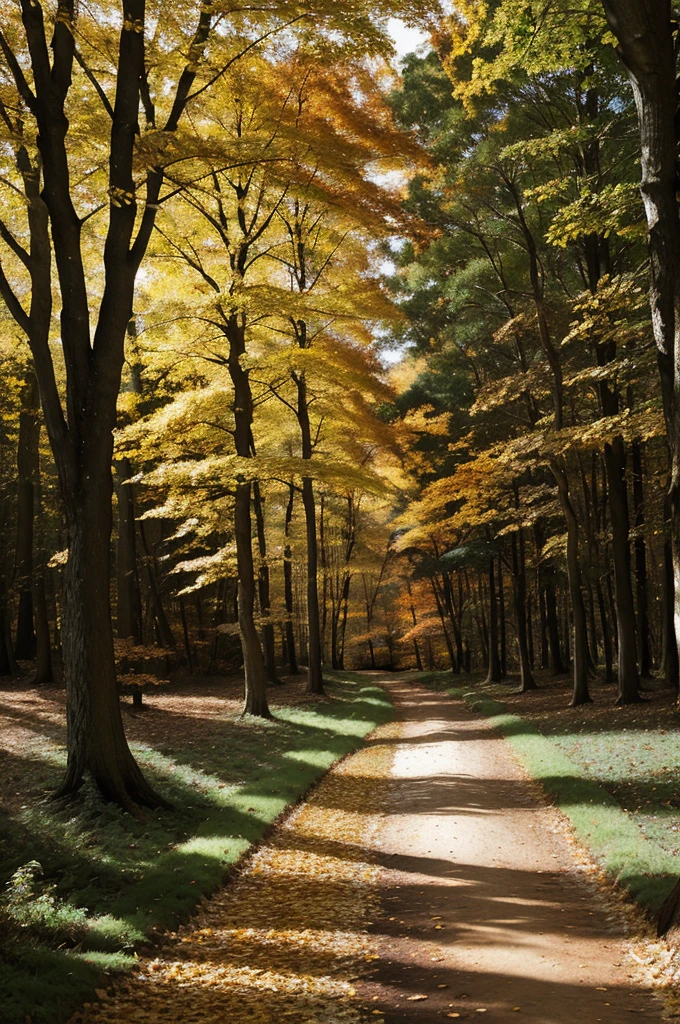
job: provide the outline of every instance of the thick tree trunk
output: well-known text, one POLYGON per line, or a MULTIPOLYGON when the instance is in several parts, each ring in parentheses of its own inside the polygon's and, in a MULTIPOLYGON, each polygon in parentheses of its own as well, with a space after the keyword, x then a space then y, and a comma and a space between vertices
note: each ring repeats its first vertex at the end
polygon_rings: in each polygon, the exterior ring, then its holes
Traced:
POLYGON ((88 478, 88 486, 79 503, 67 507, 68 535, 68 558, 64 571, 62 614, 62 640, 67 701, 67 739, 68 755, 66 776, 55 796, 65 796, 79 789, 86 771, 90 774, 104 796, 136 814, 139 805, 151 807, 167 806, 148 785, 130 751, 124 733, 116 684, 111 615, 109 549, 112 521, 112 484, 109 460, 95 472, 93 464, 82 474, 88 478))
MULTIPOLYGON (((148 167, 143 212, 138 209, 134 169, 141 94, 145 80, 144 2, 130 0, 120 25, 108 154, 108 224, 102 249, 103 283, 98 311, 92 317, 81 235, 83 222, 75 209, 69 167, 68 110, 74 58, 74 4, 62 4, 56 21, 50 18, 50 43, 42 4, 23 4, 21 12, 29 65, 19 70, 22 59, 10 67, 18 94, 24 93, 24 73, 31 80, 32 95, 23 112, 32 120, 28 133, 38 141, 39 161, 18 142, 14 157, 24 185, 30 244, 25 264, 31 278, 30 309, 27 314, 0 267, 0 294, 29 341, 68 524, 69 555, 64 573, 62 632, 67 698, 68 771, 59 792, 67 795, 80 787, 85 772, 89 770, 104 795, 132 811, 162 803, 144 779, 129 750, 124 735, 116 687, 110 600, 111 479, 112 437, 123 364, 125 332, 132 313, 135 279, 152 231, 164 175, 160 167, 148 167), (62 401, 49 342, 53 290, 52 263, 57 269, 60 300, 60 349, 65 368, 65 405, 62 401), (95 319, 94 338, 89 327, 95 319)), ((177 129, 212 27, 212 13, 201 11, 191 44, 191 64, 185 65, 163 132, 170 134, 177 129)))
POLYGON ((619 43, 618 52, 628 71, 636 103, 641 145, 641 191, 647 219, 650 266, 650 303, 671 467, 669 493, 671 516, 671 535, 674 584, 674 612, 676 643, 680 641, 680 418, 678 404, 680 389, 680 220, 678 215, 677 180, 678 121, 677 114, 677 30, 671 0, 603 0, 603 6, 610 26, 619 43))
POLYGON ((36 495, 39 482, 39 448, 40 428, 38 387, 33 368, 29 367, 21 397, 17 459, 18 488, 17 493, 17 528, 15 558, 15 584, 19 593, 19 601, 14 653, 17 659, 33 659, 36 654, 36 637, 34 629, 33 587, 34 537, 34 520, 36 509, 36 495))

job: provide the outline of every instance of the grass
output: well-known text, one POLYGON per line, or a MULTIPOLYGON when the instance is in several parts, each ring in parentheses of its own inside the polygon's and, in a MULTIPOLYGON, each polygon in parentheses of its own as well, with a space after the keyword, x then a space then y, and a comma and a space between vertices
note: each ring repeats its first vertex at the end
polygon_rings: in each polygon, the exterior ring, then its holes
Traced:
POLYGON ((569 682, 541 680, 541 690, 523 696, 503 685, 487 687, 478 680, 468 680, 468 685, 451 687, 451 673, 430 673, 421 678, 432 689, 447 691, 453 698, 464 698, 473 710, 489 718, 492 725, 503 734, 526 769, 570 820, 580 842, 590 850, 609 877, 626 890, 653 919, 680 874, 680 796, 676 783, 680 761, 680 732, 667 690, 648 693, 650 704, 614 708, 612 687, 594 687, 597 704, 569 709, 569 682))
POLYGON ((286 808, 295 803, 336 760, 358 747, 373 727, 389 719, 392 709, 384 691, 360 676, 334 674, 328 687, 330 699, 275 707, 274 722, 238 718, 235 708, 227 713, 212 700, 212 716, 201 717, 201 694, 198 686, 185 704, 171 700, 142 716, 132 749, 152 783, 174 804, 171 812, 148 813, 144 821, 134 820, 87 788, 78 802, 62 807, 39 797, 56 785, 65 760, 58 729, 48 724, 56 716, 22 712, 22 729, 32 716, 32 735, 19 754, 8 757, 10 785, 18 799, 5 814, 0 845, 0 875, 8 884, 0 915, 0 1003, 2 1024, 60 1024, 105 981, 106 973, 132 969, 138 949, 185 919, 200 900, 223 883, 240 859, 286 808))

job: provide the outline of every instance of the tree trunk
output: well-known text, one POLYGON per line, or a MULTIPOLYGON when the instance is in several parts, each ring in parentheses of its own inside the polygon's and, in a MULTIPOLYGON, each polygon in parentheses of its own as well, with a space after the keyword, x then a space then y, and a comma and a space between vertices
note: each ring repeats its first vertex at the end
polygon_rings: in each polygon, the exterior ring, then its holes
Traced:
POLYGON ((430 581, 441 624, 450 664, 451 669, 455 671, 456 660, 450 635, 447 627, 445 610, 435 580, 431 576, 430 581))
POLYGON ((32 682, 37 685, 53 682, 53 675, 50 632, 45 586, 44 568, 42 566, 34 571, 34 578, 33 599, 35 614, 36 638, 36 667, 32 682))
POLYGON ((299 673, 297 659, 294 626, 294 601, 292 575, 292 553, 290 541, 290 531, 294 505, 295 489, 290 483, 288 503, 286 507, 284 531, 284 559, 283 563, 284 585, 284 596, 286 612, 285 634, 286 640, 286 656, 290 672, 293 676, 299 673))
POLYGON ((307 550, 307 600, 308 622, 308 677, 307 692, 315 694, 324 694, 322 669, 321 642, 317 577, 318 569, 318 562, 316 524, 316 512, 312 477, 305 477, 303 481, 303 506, 305 515, 307 550))
POLYGON ((630 568, 629 523, 627 493, 625 477, 625 457, 623 439, 617 436, 611 444, 606 444, 604 453, 609 489, 609 505, 612 530, 612 547, 614 566, 615 601, 618 639, 618 670, 619 690, 617 701, 619 705, 639 702, 639 681, 637 667, 636 622, 630 568))
POLYGON ((271 619, 270 579, 267 561, 267 553, 263 501, 258 481, 253 481, 253 501, 255 514, 259 556, 258 579, 258 593, 260 609, 262 620, 262 645, 266 675, 269 682, 275 684, 280 684, 276 669, 276 657, 274 628, 271 619))
POLYGON ((678 654, 678 645, 676 639, 676 624, 674 610, 674 584, 672 546, 669 536, 664 543, 663 606, 664 627, 663 634, 664 651, 663 656, 664 678, 667 686, 673 688, 676 692, 680 692, 680 676, 678 654))
POLYGON ((506 623, 503 570, 501 550, 498 554, 497 596, 500 648, 500 670, 502 679, 507 678, 507 646, 506 623))
POLYGON ((245 694, 244 713, 264 718, 270 718, 266 692, 266 678, 263 657, 254 617, 255 596, 254 567, 252 548, 251 503, 251 482, 242 482, 237 485, 235 502, 234 523, 238 570, 238 617, 245 676, 245 694))
POLYGON ((555 467, 554 472, 558 487, 560 501, 567 523, 567 561, 569 592, 574 622, 574 663, 572 707, 590 702, 588 687, 588 649, 586 615, 581 584, 579 549, 579 531, 577 518, 570 500, 566 469, 555 467))
POLYGON ((639 668, 641 678, 649 678, 651 674, 652 662, 650 642, 650 623, 649 612, 646 544, 644 530, 645 521, 642 458, 641 442, 634 442, 632 446, 634 521, 636 533, 634 545, 636 592, 638 617, 637 626, 639 668))
POLYGON ((119 639, 133 638, 137 644, 143 643, 142 620, 142 604, 137 562, 135 508, 133 485, 127 483, 133 474, 129 459, 123 459, 115 463, 116 473, 118 508, 117 581, 117 632, 119 639))
POLYGON ((29 366, 21 396, 17 458, 18 483, 17 498, 17 528, 15 558, 15 581, 19 594, 19 602, 14 653, 17 659, 33 659, 36 654, 36 637, 34 629, 33 587, 34 535, 34 520, 36 508, 36 493, 39 482, 39 448, 40 428, 38 387, 33 368, 29 366))
POLYGON ((540 667, 546 670, 549 666, 549 653, 548 630, 546 607, 546 595, 544 587, 540 587, 538 592, 539 608, 540 650, 541 648, 540 663, 540 667))
POLYGON ((565 674, 567 669, 564 665, 561 651, 559 625, 557 610, 557 599, 554 585, 552 582, 545 585, 544 589, 549 649, 549 663, 552 676, 565 674))
MULTIPOLYGON (((410 609, 413 627, 417 627, 417 622, 416 613, 413 601, 410 583, 407 579, 407 591, 409 598, 410 609)), ((415 638, 413 641, 414 651, 416 662, 416 670, 422 673, 423 667, 418 642, 415 638)))
POLYGON ((676 39, 677 31, 671 0, 603 0, 603 6, 611 29, 619 42, 618 51, 631 80, 637 110, 641 147, 641 190, 648 226, 648 249, 650 260, 650 301, 671 469, 669 489, 676 645, 680 640, 680 418, 678 407, 680 388, 680 224, 677 195, 677 151, 678 147, 676 39))
POLYGON ((164 608, 157 577, 157 566, 155 554, 148 537, 147 527, 144 520, 139 521, 139 531, 145 556, 147 575, 153 611, 153 622, 158 646, 169 649, 174 649, 177 644, 164 608))
POLYGON ((193 676, 194 668, 194 663, 188 627, 185 602, 184 597, 180 595, 179 600, 180 614, 183 633, 184 644, 189 674, 193 676))
POLYGON ((105 798, 112 800, 135 814, 139 805, 151 807, 167 806, 148 785, 130 751, 124 733, 116 684, 109 582, 109 547, 112 523, 112 484, 110 463, 108 459, 105 465, 83 473, 90 483, 79 503, 67 507, 68 559, 64 570, 62 612, 62 639, 67 705, 67 739, 68 755, 66 775, 55 796, 67 795, 80 789, 85 772, 89 772, 105 798))
MULTIPOLYGON (((531 669, 527 631, 526 596, 526 578, 524 564, 523 538, 520 527, 519 539, 516 532, 512 534, 512 558, 515 612, 519 653, 520 679, 520 692, 527 692, 537 688, 535 680, 531 669)), ((516 491, 516 507, 518 504, 518 497, 516 491)))
MULTIPOLYGON (((307 607, 308 629, 308 675, 307 692, 320 695, 324 693, 322 666, 321 634, 318 589, 318 546, 316 526, 316 508, 312 476, 303 477, 302 496, 305 519, 307 555, 307 607)), ((301 434, 302 459, 311 460, 313 451, 306 380, 303 374, 294 376, 297 389, 297 407, 296 411, 301 434)))
POLYGON ((489 649, 487 675, 485 682, 487 684, 501 681, 502 676, 501 669, 501 664, 498 651, 498 613, 495 577, 495 558, 492 554, 489 560, 489 649))
POLYGON ((613 650, 609 622, 607 615, 604 595, 601 582, 598 578, 597 585, 597 595, 600 618, 603 636, 603 646, 605 666, 605 683, 612 683, 614 680, 613 665, 613 650))
MULTIPOLYGON (((250 480, 240 477, 237 482, 234 511, 234 527, 238 574, 238 618, 245 677, 245 700, 243 713, 265 718, 271 718, 267 700, 264 660, 255 621, 255 573, 252 544, 251 499, 252 489, 250 480)), ((240 363, 246 351, 244 318, 239 314, 232 313, 228 319, 225 331, 229 344, 228 367, 233 387, 234 439, 237 456, 246 459, 252 458, 252 436, 253 402, 248 370, 240 363)))

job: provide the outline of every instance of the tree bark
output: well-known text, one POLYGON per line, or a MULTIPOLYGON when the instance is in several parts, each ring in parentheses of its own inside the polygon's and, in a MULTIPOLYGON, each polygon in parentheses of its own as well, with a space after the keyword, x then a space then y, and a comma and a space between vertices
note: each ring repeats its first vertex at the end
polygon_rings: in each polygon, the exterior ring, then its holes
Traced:
POLYGON ((295 490, 293 484, 290 484, 288 502, 286 508, 284 530, 285 539, 283 568, 284 580, 284 597, 286 612, 285 632, 286 642, 286 656, 291 674, 295 675, 299 674, 296 651, 294 624, 294 601, 292 575, 292 552, 290 542, 290 532, 294 506, 295 490))
MULTIPOLYGON (((417 627, 417 619, 410 583, 407 579, 407 590, 413 627, 417 627)), ((413 640, 414 651, 416 662, 416 671, 423 672, 423 666, 417 638, 413 640)))
POLYGON ((507 647, 504 585, 502 559, 502 554, 499 549, 498 558, 497 592, 500 650, 499 656, 501 679, 507 678, 507 647))
MULTIPOLYGON (((523 534, 521 528, 512 535, 512 559, 514 600, 519 654, 520 678, 520 692, 528 692, 537 688, 532 671, 527 630, 527 608, 525 563, 523 534)), ((519 492, 515 486, 515 507, 519 509, 519 492)))
POLYGON ((605 600, 601 582, 598 578, 597 583, 597 597, 603 637, 603 646, 605 666, 605 683, 612 683, 614 680, 613 665, 613 651, 609 621, 607 616, 605 600))
MULTIPOLYGON (((255 621, 255 572, 252 545, 251 499, 252 489, 250 480, 239 474, 236 488, 234 512, 234 524, 238 577, 238 619, 245 674, 245 692, 244 713, 264 718, 271 718, 267 700, 265 664, 255 621)), ((242 313, 228 315, 225 333, 229 343, 228 367, 233 387, 234 438, 237 455, 244 459, 252 459, 252 436, 253 402, 248 370, 240 363, 246 351, 244 319, 242 313)))
POLYGON ((680 640, 680 418, 678 404, 680 389, 680 224, 677 195, 677 151, 678 143, 676 42, 677 32, 671 0, 603 0, 603 6, 611 29, 618 41, 618 52, 629 74, 637 110, 641 148, 641 190, 648 226, 648 249, 650 260, 650 301, 671 469, 669 490, 674 597, 675 644, 680 640))
POLYGON ((488 630, 489 638, 487 675, 484 683, 488 684, 501 681, 502 675, 498 647, 498 613, 495 576, 495 556, 491 555, 489 562, 488 578, 489 582, 489 625, 488 630))
POLYGON ((15 584, 19 593, 19 600, 14 653, 17 659, 33 659, 36 654, 36 636, 34 626, 33 586, 34 556, 34 520, 36 509, 36 494, 39 482, 39 444, 40 430, 38 385, 33 368, 29 366, 21 396, 17 458, 18 487, 17 492, 17 529, 15 555, 15 584))
POLYGON ((137 561, 135 507, 134 492, 133 485, 126 483, 133 476, 130 462, 128 458, 115 462, 117 487, 118 511, 117 576, 117 634, 120 639, 133 638, 137 644, 143 643, 142 622, 142 604, 137 561))
POLYGON ((618 670, 619 690, 617 700, 618 705, 634 703, 640 701, 637 665, 636 625, 630 567, 629 525, 627 493, 625 477, 625 459, 623 439, 617 436, 611 444, 606 444, 604 455, 609 487, 609 505, 612 530, 612 547, 614 566, 615 601, 618 641, 618 670))
POLYGON ((634 545, 637 610, 638 614, 637 625, 639 669, 641 678, 647 678, 651 676, 652 661, 650 639, 650 627, 648 589, 647 556, 644 529, 645 524, 642 458, 642 450, 640 442, 635 442, 632 448, 634 522, 636 533, 634 545))
POLYGON ((64 574, 62 613, 62 641, 67 699, 67 739, 68 755, 66 776, 56 795, 67 795, 79 789, 86 771, 90 773, 103 795, 134 813, 139 805, 151 807, 167 806, 147 783, 129 749, 124 733, 116 684, 109 586, 109 542, 111 534, 111 506, 112 486, 111 471, 107 469, 89 477, 91 484, 76 507, 67 507, 69 552, 64 574))
MULTIPOLYGON (((307 608, 308 630, 308 673, 307 692, 320 695, 324 693, 322 663, 321 635, 318 590, 318 546, 316 526, 316 508, 312 476, 305 476, 302 483, 302 496, 305 521, 307 556, 307 608)), ((301 433, 302 459, 311 461, 313 449, 306 380, 303 373, 295 376, 297 391, 297 418, 301 433)))
POLYGON ((259 557, 258 578, 258 592, 262 625, 262 645, 266 675, 269 682, 275 684, 280 684, 276 669, 276 657, 274 628, 271 619, 271 605, 269 568, 267 562, 267 552, 264 515, 264 504, 258 480, 253 481, 253 501, 255 513, 259 557))
MULTIPOLYGON (((59 793, 65 795, 80 788, 85 772, 90 772, 103 794, 130 810, 164 804, 145 781, 125 741, 116 686, 110 601, 111 476, 112 438, 123 363, 125 331, 131 317, 135 279, 154 224, 164 171, 157 166, 148 170, 145 189, 138 189, 133 172, 141 95, 145 78, 144 0, 128 0, 120 28, 116 80, 108 154, 108 223, 103 251, 103 286, 93 339, 90 332, 91 314, 81 238, 82 222, 74 206, 69 164, 67 101, 75 52, 75 2, 61 2, 49 45, 42 4, 21 0, 21 17, 30 60, 30 74, 27 78, 3 34, 2 46, 24 117, 32 118, 40 159, 34 162, 20 143, 14 156, 25 187, 30 249, 21 256, 31 276, 30 310, 26 312, 0 264, 0 294, 28 340, 32 352, 45 421, 54 456, 67 522, 69 550, 64 576, 62 641, 67 699, 67 772, 59 793), (57 270, 61 307, 60 338, 66 377, 64 410, 49 343, 52 294, 52 256, 57 270), (137 196, 145 192, 145 207, 138 212, 137 196)), ((176 131, 212 26, 212 13, 201 11, 191 47, 191 60, 180 77, 170 116, 163 127, 167 134, 176 131)))

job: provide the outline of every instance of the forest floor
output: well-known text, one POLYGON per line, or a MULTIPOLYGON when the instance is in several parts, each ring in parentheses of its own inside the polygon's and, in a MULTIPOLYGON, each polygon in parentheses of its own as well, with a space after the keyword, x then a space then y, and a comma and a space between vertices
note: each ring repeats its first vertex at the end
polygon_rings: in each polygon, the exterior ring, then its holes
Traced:
POLYGON ((204 895, 214 892, 285 809, 295 803, 334 761, 361 745, 364 735, 393 714, 388 698, 372 679, 347 673, 331 675, 328 699, 306 696, 302 675, 270 690, 273 722, 241 717, 243 678, 182 678, 145 696, 145 710, 133 710, 130 698, 123 700, 124 721, 132 750, 155 787, 172 803, 172 811, 148 812, 138 821, 102 800, 88 784, 75 800, 55 802, 48 798, 62 776, 65 764, 64 690, 56 687, 33 688, 6 680, 0 699, 0 1014, 1 1024, 60 1024, 114 973, 134 970, 138 950, 187 919, 204 895))
POLYGON ((133 979, 113 985, 73 1018, 73 1024, 149 1024, 180 1019, 183 1024, 269 1024, 289 1020, 295 1024, 428 1024, 447 1019, 533 1022, 537 1024, 618 1024, 630 1018, 661 1022, 663 1009, 651 991, 649 971, 642 967, 653 944, 637 912, 612 895, 559 811, 547 804, 538 785, 522 770, 510 747, 484 717, 473 715, 464 703, 418 685, 413 675, 384 681, 397 704, 398 721, 380 727, 361 750, 337 764, 302 805, 281 821, 228 887, 204 904, 197 916, 139 962, 133 979))

